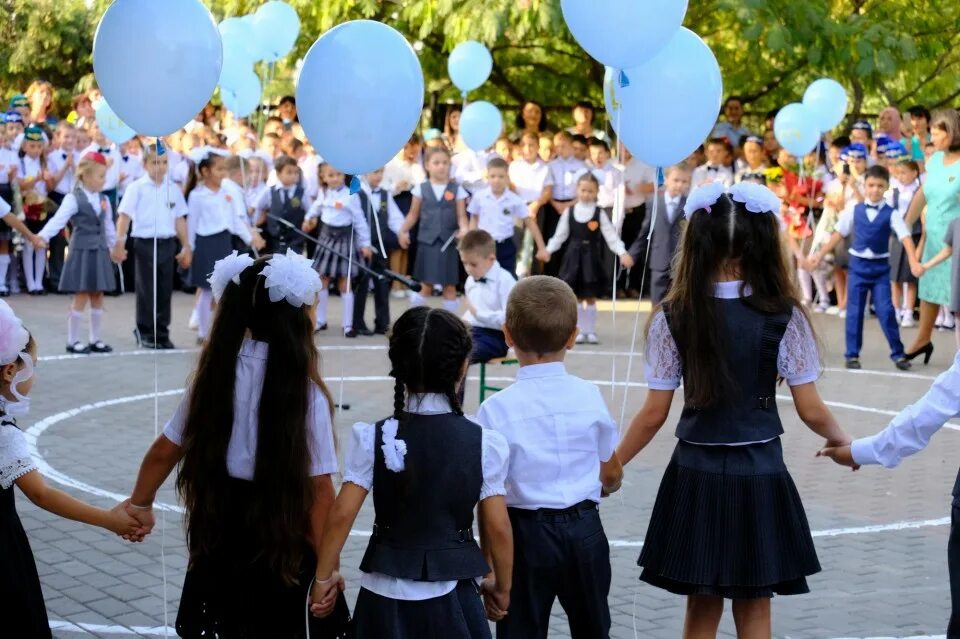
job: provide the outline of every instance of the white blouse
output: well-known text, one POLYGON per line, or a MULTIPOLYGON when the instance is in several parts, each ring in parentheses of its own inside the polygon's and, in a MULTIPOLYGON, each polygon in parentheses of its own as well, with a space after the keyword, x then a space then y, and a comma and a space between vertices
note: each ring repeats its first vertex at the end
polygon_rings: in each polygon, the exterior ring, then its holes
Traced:
MULTIPOLYGON (((430 185, 436 199, 438 200, 442 200, 449 183, 448 182, 438 184, 431 181, 430 185)), ((462 185, 458 185, 456 191, 456 200, 458 201, 467 199, 469 195, 462 185)), ((411 190, 412 196, 421 199, 423 199, 422 191, 423 183, 414 186, 411 190)))
MULTIPOLYGON (((585 204, 578 202, 563 212, 554 234, 547 243, 546 252, 553 254, 566 242, 570 234, 570 216, 572 215, 577 222, 584 224, 592 219, 596 210, 597 204, 585 204)), ((611 251, 620 257, 626 252, 626 248, 616 229, 605 212, 601 211, 600 216, 600 229, 603 237, 611 251)))
MULTIPOLYGON (((345 459, 343 481, 352 483, 368 491, 372 490, 374 473, 376 433, 375 424, 357 422, 353 427, 345 459)), ((400 579, 377 573, 364 573, 361 582, 361 587, 382 596, 397 600, 418 601, 444 596, 456 587, 457 581, 428 582, 400 579)), ((478 502, 493 496, 506 494, 505 484, 509 458, 509 447, 505 438, 498 432, 482 429, 481 464, 483 478, 478 502)), ((449 401, 440 393, 408 396, 406 408, 407 413, 429 415, 451 413, 449 401)))
MULTIPOLYGON (((230 477, 253 481, 256 462, 260 399, 264 384, 269 344, 245 338, 236 362, 236 379, 234 391, 234 419, 227 451, 227 469, 230 477)), ((329 404, 319 387, 311 383, 306 429, 310 458, 309 475, 316 476, 335 474, 338 468, 329 404)), ((178 446, 182 446, 185 423, 189 406, 189 397, 185 396, 171 419, 165 426, 163 433, 166 438, 178 446)))
POLYGON ((535 162, 531 163, 523 159, 515 160, 509 165, 509 177, 514 186, 517 193, 526 203, 537 201, 542 195, 545 188, 553 185, 553 180, 549 166, 538 157, 535 162))
POLYGON ((195 248, 196 236, 210 236, 226 231, 238 236, 248 245, 253 241, 247 222, 246 208, 242 198, 237 198, 232 191, 222 184, 220 190, 214 191, 204 184, 199 184, 189 195, 187 200, 188 210, 188 229, 191 248, 195 248))
POLYGON ((37 469, 32 457, 24 434, 10 418, 3 417, 0 423, 0 489, 6 490, 12 486, 16 480, 29 472, 37 469))
MULTIPOLYGON (((78 213, 78 202, 74 191, 65 195, 60 206, 52 218, 48 220, 38 235, 47 241, 58 234, 67 224, 73 216, 78 213)), ((113 220, 112 211, 109 200, 105 197, 101 199, 100 194, 92 193, 81 187, 81 191, 95 212, 104 219, 107 248, 113 248, 116 236, 116 232, 113 220)))

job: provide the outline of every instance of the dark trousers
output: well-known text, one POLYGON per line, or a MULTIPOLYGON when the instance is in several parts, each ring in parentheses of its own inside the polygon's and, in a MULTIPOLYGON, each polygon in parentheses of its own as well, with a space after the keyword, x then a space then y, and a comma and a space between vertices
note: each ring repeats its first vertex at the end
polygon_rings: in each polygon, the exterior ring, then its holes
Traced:
POLYGON ((564 511, 508 509, 514 537, 514 569, 509 614, 497 626, 497 639, 547 639, 551 609, 556 598, 568 616, 572 639, 607 639, 611 623, 608 604, 611 576, 609 547, 596 504, 588 501, 564 511))
MULTIPOLYGON (((950 583, 952 610, 946 635, 947 639, 960 639, 960 498, 955 497, 951 513, 951 526, 948 547, 948 566, 950 583)), ((960 484, 960 476, 957 483, 960 484)))
MULTIPOLYGON (((68 242, 63 231, 51 238, 48 244, 48 261, 47 265, 48 281, 48 289, 57 291, 64 263, 66 250, 68 242)), ((58 207, 61 205, 65 195, 56 191, 51 191, 48 196, 58 207)))
POLYGON ((473 349, 470 359, 471 363, 476 363, 487 362, 493 359, 506 356, 508 349, 503 332, 499 330, 473 326, 471 332, 473 343, 473 349))
MULTIPOLYGON (((356 280, 353 323, 354 330, 368 330, 364 318, 367 299, 370 292, 370 282, 373 281, 373 291, 375 315, 374 320, 374 330, 380 332, 386 332, 390 325, 390 319, 389 296, 392 285, 391 279, 379 279, 375 278, 365 271, 359 271, 356 280)), ((379 272, 387 267, 387 259, 375 254, 369 266, 374 270, 379 272)))
POLYGON ((851 255, 849 261, 848 300, 846 323, 846 358, 858 358, 862 347, 864 318, 866 310, 867 294, 871 295, 874 307, 882 330, 891 350, 891 359, 896 361, 904 357, 904 349, 900 336, 897 315, 892 303, 889 280, 890 268, 888 259, 864 259, 851 255))
POLYGON ((651 301, 654 306, 660 305, 669 291, 672 282, 671 271, 650 270, 650 297, 651 301))
POLYGON ((512 236, 504 240, 496 242, 496 258, 501 267, 516 278, 516 270, 517 246, 512 236))
POLYGON ((169 339, 169 328, 171 321, 171 303, 177 246, 177 240, 172 238, 157 240, 157 299, 156 334, 154 330, 153 299, 154 239, 135 238, 133 249, 136 289, 136 322, 140 338, 148 341, 159 342, 169 339))
MULTIPOLYGON (((646 215, 646 205, 641 206, 626 210, 621 230, 621 238, 626 247, 630 247, 638 236, 646 215)), ((628 272, 625 268, 621 273, 617 285, 617 289, 640 290, 643 271, 643 264, 638 264, 628 272)))
MULTIPOLYGON (((548 243, 555 232, 562 214, 563 210, 558 211, 550 203, 542 208, 538 217, 538 222, 545 243, 548 243)), ((550 261, 543 265, 543 274, 555 277, 558 276, 565 251, 566 244, 555 253, 551 257, 550 261)), ((562 203, 573 206, 574 200, 569 200, 562 203)))

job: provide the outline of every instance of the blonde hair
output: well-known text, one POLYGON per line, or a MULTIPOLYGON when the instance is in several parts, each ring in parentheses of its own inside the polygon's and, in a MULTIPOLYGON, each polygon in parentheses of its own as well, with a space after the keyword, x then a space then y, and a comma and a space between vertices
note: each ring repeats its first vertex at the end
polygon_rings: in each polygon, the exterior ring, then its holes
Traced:
POLYGON ((520 280, 514 287, 508 299, 506 311, 505 324, 518 350, 541 356, 562 351, 577 327, 577 298, 571 287, 560 279, 548 276, 532 276, 520 280))
POLYGON ((106 169, 104 165, 94 160, 83 157, 78 164, 75 173, 77 180, 82 182, 84 178, 93 168, 98 167, 106 169))

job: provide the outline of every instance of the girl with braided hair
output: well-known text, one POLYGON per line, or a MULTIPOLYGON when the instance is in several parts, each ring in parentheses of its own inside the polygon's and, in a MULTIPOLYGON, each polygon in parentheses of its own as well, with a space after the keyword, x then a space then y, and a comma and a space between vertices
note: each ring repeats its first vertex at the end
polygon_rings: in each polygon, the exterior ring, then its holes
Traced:
MULTIPOLYGON (((356 638, 446 638, 485 639, 491 637, 480 596, 481 578, 487 577, 484 588, 511 583, 513 550, 511 530, 504 498, 509 447, 503 436, 465 419, 456 393, 467 371, 472 344, 467 327, 451 312, 419 306, 409 310, 396 321, 390 337, 389 353, 395 385, 394 416, 374 424, 355 423, 345 461, 344 484, 331 511, 319 554, 311 610, 316 617, 329 614, 344 583, 338 571, 340 552, 367 494, 372 490, 376 515, 373 533, 360 566, 363 576, 355 612, 356 638), (479 501, 481 545, 473 537, 473 511, 479 501)), ((500 601, 505 611, 509 601, 500 601)))

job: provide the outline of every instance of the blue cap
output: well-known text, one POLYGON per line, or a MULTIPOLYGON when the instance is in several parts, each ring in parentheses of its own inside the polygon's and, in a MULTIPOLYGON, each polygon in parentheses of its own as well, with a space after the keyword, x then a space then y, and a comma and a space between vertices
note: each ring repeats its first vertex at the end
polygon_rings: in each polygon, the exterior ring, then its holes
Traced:
POLYGON ((44 142, 45 137, 43 130, 38 126, 34 125, 30 125, 25 129, 24 134, 24 141, 33 141, 44 142))
POLYGON ((863 144, 855 143, 847 147, 841 154, 841 159, 845 160, 860 159, 865 159, 868 153, 866 148, 863 144))
POLYGON ((9 106, 10 110, 17 108, 29 108, 29 100, 25 95, 21 94, 17 94, 10 99, 9 106))
POLYGON ((872 128, 870 124, 865 120, 857 120, 852 126, 852 130, 864 130, 868 132, 872 137, 872 128))
POLYGON ((424 142, 428 142, 442 137, 442 132, 438 129, 432 128, 424 131, 423 138, 424 142))
POLYGON ((879 135, 876 139, 876 146, 878 154, 882 154, 886 152, 886 150, 895 144, 897 144, 897 142, 891 138, 885 135, 879 135))
POLYGON ((23 117, 19 112, 15 111, 9 111, 4 114, 2 119, 4 123, 23 123, 23 117))
MULTIPOLYGON (((904 145, 899 142, 891 142, 882 153, 886 158, 891 159, 898 160, 907 156, 908 154, 907 150, 904 145)), ((878 153, 880 152, 878 147, 878 153)))

